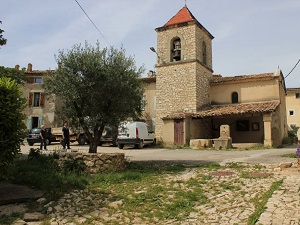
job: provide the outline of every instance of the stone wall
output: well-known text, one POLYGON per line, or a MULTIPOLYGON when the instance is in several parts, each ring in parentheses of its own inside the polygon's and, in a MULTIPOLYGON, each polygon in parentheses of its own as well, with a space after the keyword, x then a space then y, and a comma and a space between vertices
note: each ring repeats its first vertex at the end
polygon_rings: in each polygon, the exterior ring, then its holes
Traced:
MULTIPOLYGON (((206 33, 195 24, 190 24, 186 26, 157 30, 158 39, 157 46, 159 58, 158 64, 156 66, 157 70, 156 79, 156 135, 158 139, 165 137, 162 118, 169 114, 180 112, 194 112, 210 104, 210 90, 209 81, 212 76, 212 56, 211 39, 206 33), (172 62, 170 58, 171 44, 170 44, 175 37, 179 37, 181 41, 181 60, 172 62), (205 41, 207 48, 207 66, 202 63, 202 42, 205 41)), ((166 134, 170 136, 174 134, 166 134)))
POLYGON ((65 153, 61 154, 59 159, 59 163, 61 166, 65 160, 70 159, 82 159, 85 164, 86 164, 86 172, 94 174, 98 173, 109 172, 115 171, 114 172, 124 171, 125 167, 125 154, 121 153, 113 153, 109 154, 99 153, 82 153, 76 152, 78 153, 65 153))

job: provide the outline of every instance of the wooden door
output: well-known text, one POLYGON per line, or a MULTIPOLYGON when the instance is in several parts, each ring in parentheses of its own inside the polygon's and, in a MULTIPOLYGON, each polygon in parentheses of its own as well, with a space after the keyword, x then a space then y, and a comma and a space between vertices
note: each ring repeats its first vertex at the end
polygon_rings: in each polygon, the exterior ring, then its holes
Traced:
POLYGON ((177 145, 183 145, 184 143, 184 133, 183 120, 181 119, 177 119, 179 120, 174 120, 174 144, 177 145))

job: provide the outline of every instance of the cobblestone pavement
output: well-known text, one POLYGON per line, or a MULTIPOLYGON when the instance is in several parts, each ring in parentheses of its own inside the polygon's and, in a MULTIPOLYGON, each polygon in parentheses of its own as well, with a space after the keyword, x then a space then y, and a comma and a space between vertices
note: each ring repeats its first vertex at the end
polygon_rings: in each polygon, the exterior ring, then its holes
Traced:
MULTIPOLYGON (((246 163, 266 165, 266 172, 274 172, 274 175, 267 178, 251 179, 246 179, 240 176, 238 172, 232 169, 225 169, 223 176, 212 175, 211 186, 204 187, 206 196, 210 203, 195 205, 196 212, 192 212, 183 221, 169 220, 161 221, 157 218, 149 219, 142 218, 139 213, 124 211, 123 206, 126 202, 126 199, 114 199, 107 195, 104 199, 102 193, 92 192, 88 190, 75 191, 66 195, 57 202, 51 202, 45 205, 45 210, 50 221, 50 225, 61 225, 92 224, 96 225, 109 224, 170 224, 193 225, 204 224, 221 225, 226 224, 235 225, 246 224, 249 217, 254 211, 254 207, 253 200, 255 196, 269 190, 272 184, 277 181, 283 180, 283 184, 279 190, 274 192, 267 202, 266 207, 256 224, 269 225, 287 225, 300 224, 300 168, 289 168, 282 171, 274 170, 280 162, 289 162, 294 161, 290 158, 282 158, 281 155, 289 153, 294 153, 298 146, 287 149, 277 149, 246 151, 211 151, 170 150, 162 149, 149 149, 137 150, 125 149, 123 150, 126 155, 130 155, 130 159, 138 161, 149 160, 172 160, 180 162, 201 163, 214 162, 223 165, 229 162, 242 162, 246 163), (219 187, 226 184, 230 184, 234 188, 221 191, 217 189, 214 190, 210 187, 219 187), (286 172, 290 170, 294 171, 292 173, 286 172), (171 155, 169 151, 173 151, 171 155)), ((38 219, 44 216, 39 214, 35 215, 30 214, 25 216, 23 220, 16 221, 15 225, 23 224, 34 225, 44 224, 38 219), (27 217, 37 217, 36 222, 25 222, 27 217)), ((187 180, 207 171, 202 171, 192 170, 169 179, 187 180)), ((103 148, 105 152, 112 152, 116 149, 110 148, 103 148)), ((57 146, 51 146, 55 151, 57 146)), ((74 145, 73 149, 79 148, 74 145)))
MULTIPOLYGON (((274 170, 271 165, 263 171, 258 171, 250 167, 242 171, 254 175, 253 179, 243 177, 240 170, 229 168, 223 168, 212 172, 205 169, 191 169, 174 176, 170 176, 166 178, 163 185, 169 185, 173 181, 181 181, 176 185, 181 185, 180 188, 185 189, 183 182, 193 178, 197 179, 200 175, 211 175, 210 184, 200 186, 205 190, 205 194, 209 201, 204 204, 195 205, 195 212, 191 212, 185 219, 180 221, 172 220, 167 220, 161 221, 157 218, 147 218, 141 216, 140 213, 125 211, 122 208, 126 201, 124 198, 116 199, 110 196, 103 197, 102 193, 89 190, 75 190, 74 192, 67 194, 57 202, 51 202, 44 206, 51 225, 61 225, 92 224, 96 225, 107 224, 130 224, 134 225, 149 224, 172 224, 191 225, 206 224, 219 225, 228 224, 232 225, 239 224, 246 225, 249 217, 255 211, 254 201, 255 197, 269 190, 272 184, 283 179, 283 183, 280 189, 274 192, 266 205, 266 209, 255 224, 274 225, 300 224, 300 200, 299 196, 300 182, 300 173, 297 168, 293 168, 293 174, 285 174, 277 172, 270 176, 268 174, 274 170)), ((43 223, 34 222, 34 224, 26 223, 29 225, 35 225, 43 223)))
POLYGON ((300 224, 300 191, 299 193, 300 187, 300 173, 295 175, 290 175, 285 178, 282 186, 280 190, 274 192, 272 196, 267 203, 265 212, 261 215, 259 220, 256 224, 271 225, 289 225, 300 224))

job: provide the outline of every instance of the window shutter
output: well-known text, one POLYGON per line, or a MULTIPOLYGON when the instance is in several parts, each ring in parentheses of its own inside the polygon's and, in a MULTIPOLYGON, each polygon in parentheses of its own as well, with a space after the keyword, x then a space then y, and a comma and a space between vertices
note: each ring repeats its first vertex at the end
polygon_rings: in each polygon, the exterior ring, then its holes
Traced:
POLYGON ((41 93, 40 106, 40 107, 44 107, 45 103, 45 93, 41 93))
POLYGON ((33 99, 33 93, 29 93, 29 99, 28 103, 29 107, 32 107, 33 99))
POLYGON ((43 124, 43 117, 41 115, 39 118, 39 126, 40 128, 43 124))
POLYGON ((27 120, 27 128, 28 130, 31 129, 32 119, 30 115, 27 120))

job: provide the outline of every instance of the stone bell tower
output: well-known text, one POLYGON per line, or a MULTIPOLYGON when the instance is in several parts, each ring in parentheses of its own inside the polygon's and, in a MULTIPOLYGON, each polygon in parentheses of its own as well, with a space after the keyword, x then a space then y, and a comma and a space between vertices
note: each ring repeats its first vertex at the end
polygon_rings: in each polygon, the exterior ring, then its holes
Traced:
POLYGON ((178 113, 187 113, 195 112, 200 109, 205 107, 210 104, 210 94, 209 81, 212 76, 212 40, 214 37, 199 23, 186 6, 185 6, 163 26, 155 29, 157 33, 157 45, 156 82, 156 137, 162 137, 163 131, 163 118, 171 114, 178 113))

